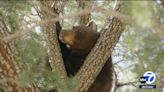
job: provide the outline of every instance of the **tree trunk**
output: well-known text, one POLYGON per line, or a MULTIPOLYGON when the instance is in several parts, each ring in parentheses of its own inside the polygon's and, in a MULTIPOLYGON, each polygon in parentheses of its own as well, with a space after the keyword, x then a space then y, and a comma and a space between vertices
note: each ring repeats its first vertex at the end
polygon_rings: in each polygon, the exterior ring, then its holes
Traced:
MULTIPOLYGON (((86 1, 81 0, 77 1, 79 8, 78 6, 79 10, 88 10, 86 9, 90 10, 92 8, 92 4, 90 3, 93 2, 89 0, 87 1, 86 1)), ((88 14, 79 16, 78 22, 79 20, 79 25, 86 25, 91 19, 91 13, 88 14)))
MULTIPOLYGON (((9 42, 7 42, 7 43, 1 40, 0 41, 0 91, 5 92, 37 92, 38 89, 33 85, 29 85, 28 87, 19 87, 21 86, 17 84, 17 78, 20 72, 22 71, 16 63, 15 60, 15 53, 16 49, 15 48, 14 43, 13 41, 9 42)), ((11 32, 7 26, 10 26, 8 25, 7 25, 3 19, 4 18, 0 18, 0 28, 4 30, 1 30, 0 33, 0 38, 2 38, 8 36, 11 32)))

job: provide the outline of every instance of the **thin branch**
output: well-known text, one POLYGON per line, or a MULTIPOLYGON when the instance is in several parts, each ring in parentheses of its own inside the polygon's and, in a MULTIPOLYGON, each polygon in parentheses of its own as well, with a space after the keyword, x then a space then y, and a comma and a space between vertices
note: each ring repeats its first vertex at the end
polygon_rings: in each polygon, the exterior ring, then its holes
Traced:
POLYGON ((124 61, 125 60, 120 60, 116 62, 112 65, 116 65, 124 61))
POLYGON ((37 22, 38 23, 34 25, 30 28, 24 31, 20 31, 6 37, 2 39, 3 41, 8 42, 18 37, 20 37, 26 34, 32 32, 30 31, 34 31, 32 30, 39 25, 44 25, 50 22, 55 22, 65 19, 69 19, 75 17, 77 17, 83 15, 88 14, 93 11, 98 12, 104 13, 110 16, 113 16, 122 20, 132 19, 131 17, 124 15, 123 17, 123 14, 110 10, 105 9, 100 7, 96 7, 93 9, 87 10, 83 10, 79 12, 72 14, 65 15, 56 17, 56 18, 49 20, 51 19, 47 19, 37 22))
POLYGON ((118 77, 116 71, 114 71, 115 79, 115 83, 114 81, 115 87, 113 91, 114 92, 116 92, 118 87, 117 88, 118 82, 118 77))
POLYGON ((133 20, 134 18, 130 16, 125 15, 119 12, 108 9, 103 8, 99 6, 94 6, 95 8, 94 12, 95 11, 96 12, 100 12, 106 14, 106 15, 115 17, 121 20, 133 20))
POLYGON ((117 88, 121 88, 120 87, 132 85, 132 86, 136 87, 135 84, 139 82, 138 81, 134 81, 132 82, 120 83, 117 84, 117 88))

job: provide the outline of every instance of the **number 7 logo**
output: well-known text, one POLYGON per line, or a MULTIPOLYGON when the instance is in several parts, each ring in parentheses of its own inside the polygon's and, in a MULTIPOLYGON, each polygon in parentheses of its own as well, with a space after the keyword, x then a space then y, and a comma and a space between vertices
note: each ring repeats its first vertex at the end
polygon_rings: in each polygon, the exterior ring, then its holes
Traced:
POLYGON ((146 82, 147 84, 151 84, 155 82, 156 77, 154 73, 152 71, 148 71, 146 72, 145 72, 143 76, 146 78, 146 82))

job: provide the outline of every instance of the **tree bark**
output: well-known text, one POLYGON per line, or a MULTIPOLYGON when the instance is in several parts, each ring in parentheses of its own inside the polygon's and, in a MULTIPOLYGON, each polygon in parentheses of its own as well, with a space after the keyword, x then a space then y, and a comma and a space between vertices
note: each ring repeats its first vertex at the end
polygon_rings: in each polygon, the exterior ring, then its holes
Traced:
MULTIPOLYGON (((19 87, 21 86, 17 84, 17 79, 19 74, 21 73, 22 69, 21 70, 17 63, 16 65, 15 58, 15 51, 16 51, 13 41, 9 42, 5 42, 1 40, 0 41, 0 90, 2 90, 4 92, 37 92, 38 89, 32 84, 27 87, 19 87)), ((2 38, 8 36, 11 32, 12 31, 8 29, 9 25, 6 24, 5 20, 2 19, 4 18, 0 18, 0 28, 4 30, 1 30, 0 33, 0 38, 2 38)))
POLYGON ((107 31, 102 32, 100 37, 94 48, 93 48, 91 52, 86 59, 83 65, 80 69, 80 70, 77 75, 78 76, 76 76, 80 83, 78 84, 80 84, 79 91, 77 92, 86 92, 88 89, 92 84, 96 78, 96 77, 99 73, 109 57, 111 56, 112 51, 119 39, 119 38, 123 31, 122 23, 119 19, 115 18, 113 18, 111 23, 107 31))
MULTIPOLYGON (((50 53, 50 57, 51 61, 50 63, 53 71, 57 72, 61 77, 61 79, 66 80, 67 78, 67 76, 64 65, 61 53, 60 52, 61 50, 60 49, 58 40, 57 35, 56 26, 54 22, 51 22, 45 25, 43 25, 44 30, 46 35, 47 43, 50 53)), ((49 3, 49 1, 41 1, 41 3, 40 7, 42 15, 44 18, 45 19, 51 19, 57 17, 57 14, 55 14, 51 6, 52 3, 49 3)), ((56 2, 53 4, 57 4, 57 1, 53 1, 56 2)), ((59 11, 54 11, 57 12, 59 11)))
MULTIPOLYGON (((92 4, 89 3, 93 2, 89 0, 87 1, 86 1, 81 0, 77 1, 79 8, 78 6, 79 10, 90 10, 92 8, 92 4)), ((91 13, 87 13, 89 14, 79 16, 79 20, 78 18, 79 22, 79 25, 86 25, 91 19, 91 13)))

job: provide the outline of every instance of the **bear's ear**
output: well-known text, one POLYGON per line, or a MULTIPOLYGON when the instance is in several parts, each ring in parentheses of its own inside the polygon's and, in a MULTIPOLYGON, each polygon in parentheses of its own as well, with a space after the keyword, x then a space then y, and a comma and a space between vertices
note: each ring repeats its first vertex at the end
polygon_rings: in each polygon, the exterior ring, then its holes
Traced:
POLYGON ((88 22, 86 26, 91 28, 92 30, 97 31, 97 27, 96 23, 92 20, 88 22))

